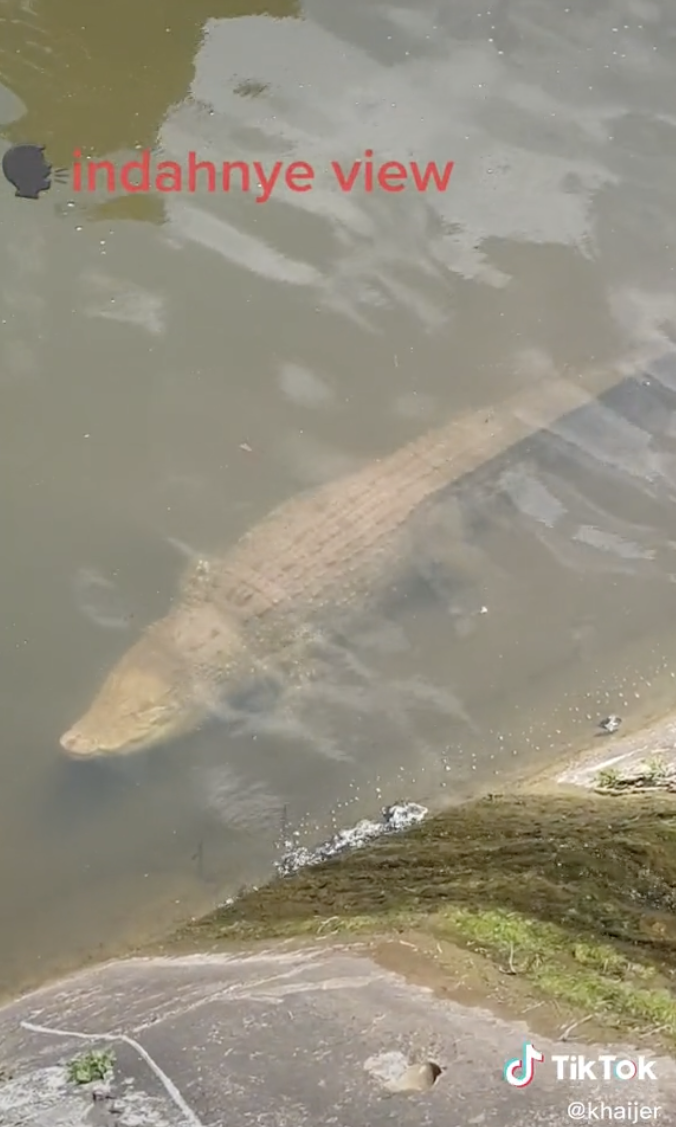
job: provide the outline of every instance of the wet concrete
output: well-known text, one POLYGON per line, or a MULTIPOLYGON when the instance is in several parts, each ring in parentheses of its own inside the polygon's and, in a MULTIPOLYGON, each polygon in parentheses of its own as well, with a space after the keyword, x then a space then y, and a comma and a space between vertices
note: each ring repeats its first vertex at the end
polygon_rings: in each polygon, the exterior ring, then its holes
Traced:
POLYGON ((672 713, 637 731, 605 740, 601 734, 592 746, 555 775, 556 781, 559 785, 593 789, 607 785, 611 790, 616 783, 630 789, 632 783, 636 789, 672 790, 676 774, 676 714, 672 713))
POLYGON ((637 1058, 630 1046, 584 1043, 579 1030, 558 1041, 531 1035, 527 1020, 505 1021, 484 1010, 441 999, 354 952, 318 948, 295 952, 276 949, 254 955, 135 960, 102 967, 33 994, 0 1010, 0 1040, 6 1079, 0 1086, 0 1113, 5 1127, 105 1125, 160 1127, 201 1127, 232 1122, 280 1127, 330 1121, 338 1127, 352 1127, 356 1122, 422 1124, 563 1127, 572 1121, 587 1122, 614 1114, 614 1121, 672 1123, 676 1117, 676 1063, 641 1046, 655 1079, 623 1080, 595 1078, 579 1081, 557 1080, 553 1053, 584 1055, 588 1061, 607 1053, 637 1058), (65 1080, 65 1063, 85 1050, 109 1047, 116 1053, 115 1075, 107 1084, 79 1089, 65 1080), (504 1064, 520 1055, 527 1039, 547 1058, 536 1067, 534 1081, 522 1091, 509 1086, 503 1077, 504 1064))

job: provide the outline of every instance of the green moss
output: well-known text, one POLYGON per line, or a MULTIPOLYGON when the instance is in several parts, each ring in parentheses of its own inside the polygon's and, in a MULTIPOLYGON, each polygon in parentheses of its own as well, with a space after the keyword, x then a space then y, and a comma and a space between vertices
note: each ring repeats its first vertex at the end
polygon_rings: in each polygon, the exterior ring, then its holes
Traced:
POLYGON ((647 986, 659 976, 656 968, 631 961, 608 944, 573 941, 564 928, 539 923, 525 917, 502 911, 473 912, 460 909, 450 909, 429 917, 428 928, 435 936, 453 941, 460 941, 476 950, 481 950, 506 964, 507 971, 524 975, 548 997, 576 1006, 588 1013, 606 1017, 610 1023, 636 1026, 657 1026, 671 1035, 676 1035, 676 1000, 666 986, 647 986))
POLYGON ((676 802, 668 796, 531 796, 493 796, 450 809, 403 834, 386 838, 340 859, 309 868, 290 878, 278 879, 184 929, 180 936, 200 945, 253 939, 384 934, 413 929, 484 954, 509 973, 524 977, 546 996, 566 1002, 626 1026, 656 1025, 676 1038, 676 1002, 669 993, 676 970, 676 802))

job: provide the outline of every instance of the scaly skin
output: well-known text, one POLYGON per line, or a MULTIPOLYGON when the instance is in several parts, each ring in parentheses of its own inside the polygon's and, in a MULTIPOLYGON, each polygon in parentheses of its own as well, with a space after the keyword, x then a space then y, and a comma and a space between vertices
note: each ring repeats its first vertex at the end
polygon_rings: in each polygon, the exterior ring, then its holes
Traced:
POLYGON ((548 379, 512 396, 497 408, 475 411, 456 418, 345 478, 288 500, 243 536, 222 558, 197 564, 184 581, 175 604, 165 617, 152 624, 114 667, 87 712, 61 737, 61 747, 72 757, 127 753, 156 745, 192 731, 205 720, 218 698, 270 661, 303 662, 303 628, 321 619, 322 610, 350 603, 382 569, 386 557, 396 549, 399 534, 424 501, 526 437, 546 427, 620 381, 622 377, 605 372, 588 375, 582 388, 562 379, 548 379))

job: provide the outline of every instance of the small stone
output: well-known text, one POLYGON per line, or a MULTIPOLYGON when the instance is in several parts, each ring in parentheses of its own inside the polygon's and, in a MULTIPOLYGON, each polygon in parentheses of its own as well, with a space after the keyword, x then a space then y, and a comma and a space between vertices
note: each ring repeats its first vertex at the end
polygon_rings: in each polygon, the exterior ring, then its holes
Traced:
POLYGON ((419 1063, 412 1063, 398 1051, 380 1053, 370 1058, 364 1063, 364 1069, 388 1091, 392 1093, 410 1093, 427 1091, 433 1087, 443 1070, 436 1062, 429 1060, 419 1063))
POLYGON ((390 1090, 404 1092, 419 1092, 426 1091, 433 1087, 442 1071, 441 1067, 435 1062, 427 1061, 421 1064, 412 1065, 403 1072, 401 1076, 390 1084, 390 1090))
POLYGON ((607 717, 600 722, 599 726, 605 733, 612 734, 618 730, 622 722, 621 717, 613 714, 607 717))

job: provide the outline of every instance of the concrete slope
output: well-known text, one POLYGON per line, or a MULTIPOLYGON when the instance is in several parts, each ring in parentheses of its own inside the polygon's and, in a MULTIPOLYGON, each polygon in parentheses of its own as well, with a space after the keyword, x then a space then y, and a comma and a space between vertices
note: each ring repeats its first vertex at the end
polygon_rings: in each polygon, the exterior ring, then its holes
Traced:
MULTIPOLYGON (((512 1088, 503 1079, 504 1062, 519 1055, 530 1033, 525 1023, 503 1021, 486 1012, 441 999, 385 970, 358 953, 320 947, 301 951, 278 948, 259 955, 137 959, 103 965, 26 996, 0 1010, 0 1122, 3 1127, 78 1127, 115 1124, 119 1127, 292 1127, 376 1127, 397 1122, 398 1127, 496 1125, 503 1127, 569 1127, 572 1121, 676 1124, 676 1067, 671 1059, 651 1057, 656 1079, 558 1081, 551 1053, 584 1054, 588 1060, 611 1050, 572 1039, 558 1045, 539 1036, 531 1038, 545 1057, 527 1089, 512 1088), (76 1054, 105 1046, 107 1037, 116 1055, 115 1073, 108 1086, 77 1087, 66 1080, 64 1064, 76 1054), (434 1082, 435 1072, 426 1061, 444 1069, 434 1082)), ((638 1056, 635 1051, 618 1049, 619 1056, 638 1056)))

